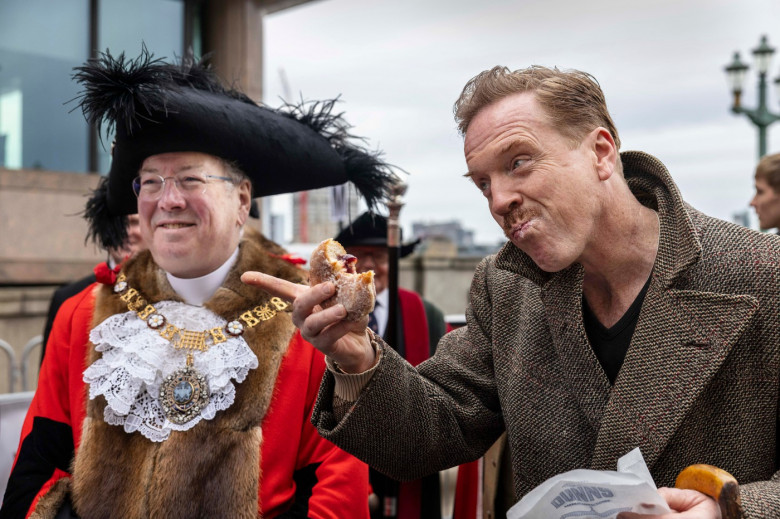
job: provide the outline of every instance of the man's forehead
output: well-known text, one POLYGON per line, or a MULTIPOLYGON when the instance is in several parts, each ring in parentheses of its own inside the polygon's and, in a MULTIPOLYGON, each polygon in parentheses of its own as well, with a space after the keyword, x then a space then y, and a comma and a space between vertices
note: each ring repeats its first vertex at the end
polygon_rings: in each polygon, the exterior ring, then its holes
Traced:
POLYGON ((507 129, 519 126, 530 128, 548 128, 550 123, 549 118, 532 92, 522 92, 505 97, 482 108, 474 117, 466 130, 464 144, 466 148, 478 146, 481 141, 502 132, 507 129))
POLYGON ((172 167, 178 171, 184 170, 197 169, 209 164, 219 164, 220 162, 218 158, 214 156, 197 152, 173 152, 160 154, 149 156, 144 160, 140 168, 141 172, 154 172, 164 167, 172 167))

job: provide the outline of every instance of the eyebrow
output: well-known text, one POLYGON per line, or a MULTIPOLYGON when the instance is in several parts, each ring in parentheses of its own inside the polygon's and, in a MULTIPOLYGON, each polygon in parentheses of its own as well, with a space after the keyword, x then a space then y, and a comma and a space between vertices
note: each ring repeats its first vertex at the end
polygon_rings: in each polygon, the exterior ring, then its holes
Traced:
POLYGON ((500 148, 499 152, 501 155, 508 152, 515 148, 522 146, 525 142, 519 139, 513 139, 500 148))
MULTIPOLYGON (((188 164, 183 166, 182 166, 175 170, 174 173, 178 173, 201 167, 203 164, 188 164)), ((159 172, 158 168, 150 167, 142 167, 139 173, 152 173, 156 174, 159 172)))
MULTIPOLYGON (((517 148, 523 145, 524 141, 520 139, 515 138, 503 145, 498 151, 498 155, 503 155, 515 148, 517 148)), ((463 177, 468 178, 472 178, 476 173, 469 171, 465 173, 464 172, 463 177)))

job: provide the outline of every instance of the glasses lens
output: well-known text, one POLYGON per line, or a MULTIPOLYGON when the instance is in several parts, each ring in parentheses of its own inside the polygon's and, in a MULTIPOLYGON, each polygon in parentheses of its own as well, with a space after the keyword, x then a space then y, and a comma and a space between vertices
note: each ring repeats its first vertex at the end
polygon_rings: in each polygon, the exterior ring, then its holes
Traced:
POLYGON ((158 175, 150 174, 145 174, 135 178, 132 183, 133 190, 136 196, 151 199, 156 199, 160 197, 166 183, 173 183, 181 194, 187 196, 197 196, 205 193, 208 182, 207 178, 231 181, 230 177, 192 175, 192 174, 180 177, 170 177, 164 178, 158 175))
POLYGON ((182 191, 195 193, 196 192, 202 192, 205 190, 206 180, 205 178, 200 176, 194 175, 188 175, 188 176, 176 179, 177 182, 182 191))
POLYGON ((139 197, 155 198, 158 197, 162 190, 163 184, 165 183, 165 179, 157 175, 142 175, 136 178, 133 183, 133 189, 139 197))

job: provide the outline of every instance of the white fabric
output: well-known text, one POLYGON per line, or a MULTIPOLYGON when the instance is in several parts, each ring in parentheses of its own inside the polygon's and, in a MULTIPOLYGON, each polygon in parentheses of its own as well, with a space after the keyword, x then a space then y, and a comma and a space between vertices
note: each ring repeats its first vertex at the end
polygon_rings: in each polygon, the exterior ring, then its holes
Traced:
MULTIPOLYGON (((172 344, 151 328, 132 311, 109 317, 90 332, 90 340, 104 355, 84 371, 84 380, 89 386, 90 400, 102 394, 108 403, 103 416, 106 422, 113 425, 122 425, 127 433, 138 431, 150 440, 158 442, 166 440, 172 430, 184 431, 193 427, 202 419, 212 419, 217 411, 228 409, 234 403, 235 387, 232 381, 242 382, 250 370, 258 367, 258 359, 243 338, 226 335, 228 341, 213 345, 205 352, 193 351, 193 367, 207 378, 210 396, 209 404, 193 419, 182 425, 171 423, 166 417, 158 400, 160 388, 164 378, 185 366, 188 350, 174 348, 172 344)), ((164 301, 155 304, 156 311, 166 318, 167 322, 183 329, 202 331, 225 326, 226 321, 207 309, 178 302, 164 301)))
POLYGON ((384 337, 389 316, 389 291, 386 289, 376 295, 375 302, 375 306, 373 312, 377 322, 379 337, 384 337))
POLYGON ((178 278, 167 272, 166 273, 167 278, 171 286, 178 295, 186 302, 192 305, 201 306, 205 301, 209 300, 216 291, 224 282, 227 277, 230 270, 237 258, 239 250, 237 247, 232 255, 218 268, 214 271, 204 276, 193 278, 178 278))

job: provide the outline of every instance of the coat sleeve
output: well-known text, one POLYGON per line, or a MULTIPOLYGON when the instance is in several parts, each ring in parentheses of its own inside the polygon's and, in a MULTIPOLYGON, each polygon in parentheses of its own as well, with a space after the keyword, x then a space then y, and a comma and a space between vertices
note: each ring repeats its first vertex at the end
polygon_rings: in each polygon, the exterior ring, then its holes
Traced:
POLYGON ((28 516, 41 501, 39 508, 56 507, 65 496, 64 487, 55 483, 68 476, 74 453, 74 423, 80 423, 84 409, 73 409, 74 405, 84 393, 83 384, 79 376, 85 359, 86 332, 91 315, 92 291, 88 289, 66 301, 59 310, 53 324, 46 355, 40 372, 38 386, 23 424, 20 442, 0 512, 0 518, 18 518, 28 516))
POLYGON ((372 378, 364 388, 357 401, 343 414, 333 398, 334 379, 330 371, 325 374, 312 420, 323 436, 382 472, 396 479, 413 480, 446 468, 478 459, 504 430, 494 375, 490 334, 491 326, 491 308, 485 282, 490 263, 484 260, 477 269, 471 290, 471 302, 467 311, 468 325, 446 335, 440 342, 435 356, 414 368, 383 343, 379 343, 383 356, 372 378))

